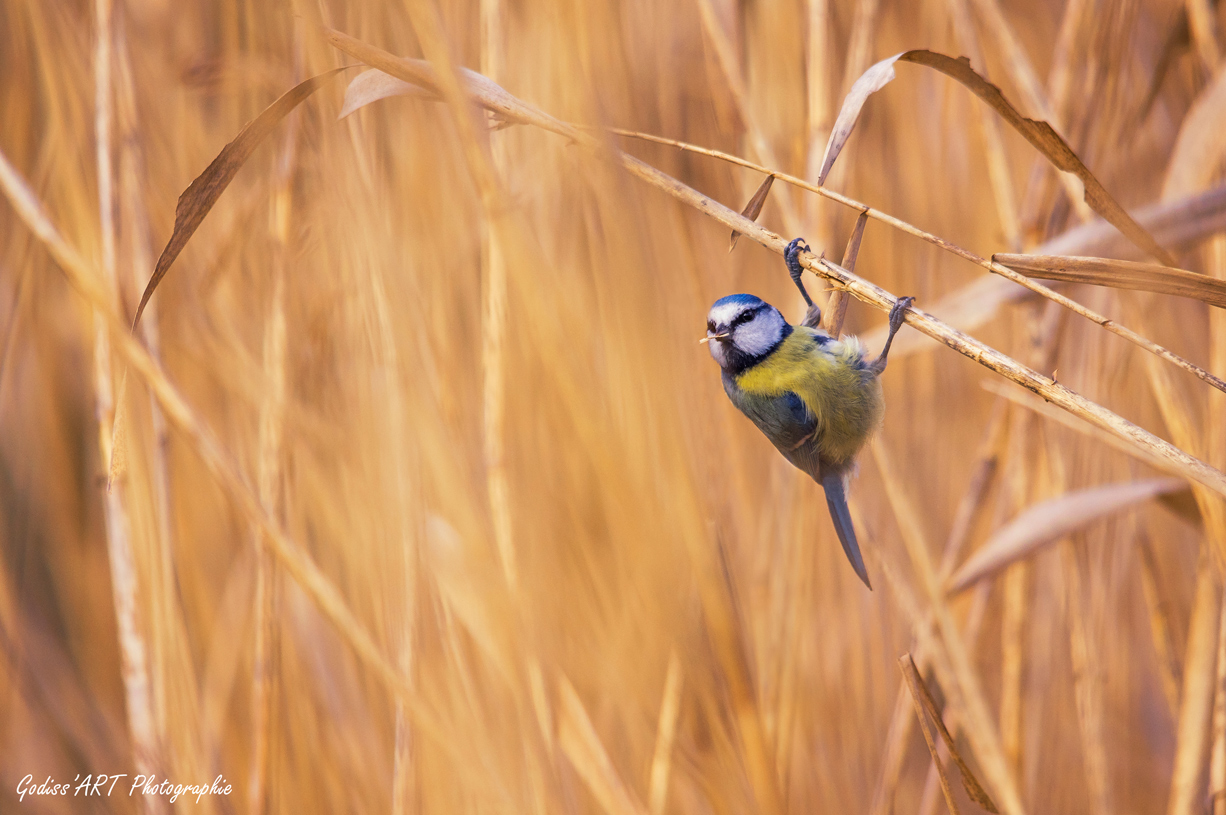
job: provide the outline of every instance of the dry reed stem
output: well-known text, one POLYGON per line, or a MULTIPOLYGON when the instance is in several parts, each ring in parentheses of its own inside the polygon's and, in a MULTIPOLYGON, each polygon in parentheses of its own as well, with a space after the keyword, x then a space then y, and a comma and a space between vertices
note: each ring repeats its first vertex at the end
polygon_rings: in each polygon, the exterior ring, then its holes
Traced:
POLYGON ((925 706, 920 702, 924 694, 920 687, 921 680, 910 653, 903 655, 898 661, 912 700, 914 711, 933 763, 936 768, 941 788, 951 815, 959 815, 959 810, 941 758, 938 754, 937 745, 931 726, 928 721, 925 706))
POLYGON ((698 551, 692 551, 693 562, 700 571, 699 584, 705 623, 710 641, 724 673, 728 698, 745 764, 758 806, 765 815, 781 815, 785 812, 780 792, 777 760, 765 732, 744 635, 744 625, 733 588, 726 549, 722 539, 716 536, 717 562, 713 564, 711 554, 698 551))
POLYGON ((1109 331, 1191 373, 1219 390, 1226 392, 1225 381, 1132 330, 1031 279, 997 262, 983 258, 950 242, 823 186, 815 186, 803 180, 722 152, 674 140, 611 127, 608 132, 623 136, 676 147, 683 150, 716 158, 765 173, 771 173, 788 184, 813 192, 865 213, 870 217, 921 239, 1018 284, 1032 292, 1059 304, 1109 331))
POLYGON ((1172 721, 1176 721, 1179 714, 1179 698, 1182 672, 1172 637, 1169 616, 1158 585, 1156 558, 1148 535, 1143 535, 1138 542, 1138 551, 1143 592, 1146 602, 1152 640, 1157 658, 1158 671, 1172 721))
POLYGON ((842 88, 845 93, 872 62, 873 58, 872 46, 877 26, 880 0, 856 0, 847 49, 842 82, 842 88))
MULTIPOLYGON (((122 416, 116 401, 114 396, 110 341, 107 335, 106 313, 118 295, 115 210, 116 202, 112 153, 113 100, 112 95, 113 6, 111 0, 94 0, 96 32, 94 44, 95 136, 102 252, 100 288, 108 302, 99 314, 95 305, 94 379, 100 460, 104 471, 113 475, 123 457, 122 416)), ((142 619, 140 582, 128 511, 126 479, 109 477, 103 500, 107 547, 128 720, 136 770, 147 775, 158 772, 164 764, 155 701, 154 677, 149 666, 149 651, 142 619)), ((144 797, 140 803, 144 812, 162 812, 165 806, 159 799, 144 797)))
MULTIPOLYGON (((1021 785, 1020 770, 1024 746, 1023 741, 1024 698, 1023 692, 1024 650, 1022 637, 1031 568, 1023 562, 1005 569, 1001 618, 1001 679, 1000 718, 1004 747, 1014 775, 1021 785)), ((1007 472, 996 505, 996 516, 990 536, 966 561, 971 562, 980 559, 998 537, 1005 518, 1014 517, 1038 492, 1034 469, 1029 455, 1035 430, 1033 416, 1014 410, 1003 458, 1007 472)), ((1014 343, 1028 350, 1028 363, 1039 369, 1049 368, 1059 331, 1055 325, 1044 325, 1044 311, 1055 321, 1063 315, 1054 304, 1048 303, 1046 309, 1033 308, 1015 324, 1014 343), (1043 337, 1038 346, 1027 342, 1028 337, 1043 337)), ((959 569, 947 582, 955 582, 959 569)))
MULTIPOLYGON (((998 426, 987 433, 981 450, 985 457, 990 454, 998 458, 1000 476, 989 527, 995 529, 1025 501, 1029 482, 1028 462, 1023 454, 1030 439, 1029 417, 1009 410, 1004 400, 998 400, 998 426)), ((1001 686, 999 711, 1002 749, 1015 779, 1020 738, 1020 720, 1022 713, 1019 664, 1010 651, 1020 651, 1019 643, 1009 638, 1015 635, 1011 619, 1019 613, 1015 605, 1011 608, 1006 595, 1001 622, 1001 686)), ((973 593, 971 607, 963 624, 964 636, 969 647, 973 647, 980 633, 991 585, 982 582, 973 593)), ((936 766, 930 766, 918 815, 933 815, 937 806, 937 787, 936 766)), ((958 562, 947 547, 940 576, 943 582, 947 582, 958 562)), ((957 733, 962 724, 956 710, 948 716, 948 727, 957 733)), ((1042 356, 1041 352, 1032 355, 1037 359, 1042 356)), ((987 501, 981 503, 986 510, 987 501)))
MULTIPOLYGON (((263 362, 267 386, 260 405, 257 444, 257 495, 270 516, 280 519, 282 515, 282 467, 284 430, 287 396, 287 331, 285 309, 286 258, 293 205, 292 183, 299 117, 291 113, 276 166, 271 205, 271 232, 273 255, 270 271, 272 290, 263 334, 263 362)), ((248 798, 251 813, 267 812, 269 802, 267 784, 273 735, 271 712, 277 683, 280 593, 275 558, 259 539, 262 534, 258 527, 253 530, 256 566, 253 625, 254 630, 251 711, 252 756, 248 798)))
MULTIPOLYGON (((146 492, 152 496, 152 511, 155 517, 151 554, 145 559, 152 577, 147 584, 150 611, 149 618, 155 711, 160 731, 168 736, 165 748, 176 773, 196 774, 207 766, 202 754, 203 744, 198 715, 198 685, 191 652, 176 566, 169 446, 169 430, 157 400, 151 394, 147 397, 150 435, 146 492)), ((120 230, 117 251, 118 269, 128 271, 126 285, 138 291, 153 267, 151 229, 141 184, 147 167, 141 144, 136 87, 130 60, 127 21, 121 6, 112 23, 115 139, 118 150, 117 211, 120 230)), ((150 309, 151 320, 141 328, 145 344, 153 358, 160 358, 160 341, 155 308, 150 309)))
MULTIPOLYGON (((1226 475, 1100 406, 992 348, 913 308, 906 313, 907 324, 1050 401, 1110 432, 1175 464, 1181 474, 1226 496, 1226 475)), ((649 165, 616 150, 611 156, 632 174, 781 255, 787 241, 649 165)), ((467 90, 480 104, 510 120, 530 124, 558 133, 603 154, 607 150, 590 135, 524 104, 484 77, 469 73, 467 90)), ((333 45, 357 59, 408 82, 432 88, 437 81, 433 68, 425 61, 399 58, 331 29, 326 33, 333 45)), ((894 304, 893 296, 825 259, 816 261, 802 256, 800 264, 867 303, 886 311, 894 304)), ((1130 331, 1052 291, 1050 298, 1149 349, 1166 359, 1176 361, 1226 391, 1226 383, 1130 331)), ((868 212, 870 216, 914 234, 928 234, 840 195, 814 187, 780 172, 782 179, 868 212)), ((1012 279, 1019 278, 1027 288, 1038 291, 1051 291, 998 264, 991 263, 932 235, 930 241, 1012 279)), ((681 146, 679 142, 652 137, 652 141, 681 146)), ((696 150, 713 156, 717 151, 696 150)), ((737 158, 734 163, 753 166, 737 158)))
MULTIPOLYGON (((941 736, 941 744, 948 758, 953 759, 959 771, 964 788, 971 800, 989 812, 997 815, 998 809, 971 771, 969 766, 958 752, 955 739, 946 725, 929 689, 916 669, 912 660, 906 654, 907 662, 905 668, 912 693, 917 703, 927 714, 928 718, 941 736)), ((938 760, 933 763, 939 768, 944 760, 938 760)))
POLYGON ((12 300, 12 310, 4 331, 3 345, 0 349, 0 412, 6 400, 7 387, 10 380, 12 356, 15 349, 14 339, 21 324, 21 317, 28 305, 30 286, 29 282, 32 275, 31 267, 27 266, 20 272, 12 300))
MULTIPOLYGON (((807 33, 805 62, 807 102, 807 125, 805 159, 805 177, 815 177, 820 169, 822 155, 832 122, 831 109, 832 65, 830 36, 831 26, 830 0, 806 0, 807 33)), ((816 230, 815 237, 819 244, 825 244, 829 229, 822 223, 815 199, 805 198, 805 208, 807 228, 816 230)))
MULTIPOLYGON (((375 310, 378 341, 387 382, 387 439, 395 457, 393 477, 395 485, 398 546, 404 579, 402 606, 403 617, 396 636, 397 667, 411 688, 417 685, 418 614, 420 562, 420 544, 408 504, 410 494, 415 491, 404 451, 406 442, 402 417, 406 415, 399 353, 396 346, 387 292, 382 271, 376 268, 371 274, 372 294, 371 301, 375 310)), ((418 750, 413 724, 402 700, 397 697, 393 768, 392 815, 405 815, 419 810, 418 750)))
MULTIPOLYGON (((1165 245, 1177 246, 1200 240, 1226 227, 1226 186, 1219 186, 1208 192, 1150 205, 1137 211, 1137 220, 1165 245)), ((992 321, 1003 304, 1017 302, 1030 296, 1026 291, 1012 286, 1008 280, 995 276, 985 276, 945 296, 931 307, 932 312, 942 316, 954 326, 969 332, 992 321)), ((1034 249, 1036 253, 1056 255, 1139 255, 1138 251, 1105 221, 1099 220, 1074 227, 1034 249)), ((922 337, 911 339, 905 334, 898 338, 890 353, 905 356, 933 344, 922 337)), ((860 335, 871 346, 884 341, 884 331, 877 329, 860 335)), ((1208 369, 1221 370, 1226 366, 1211 359, 1208 369)))
POLYGON ((1222 594, 1210 552, 1204 549, 1201 553, 1184 662, 1184 679, 1177 729, 1177 742, 1167 815, 1200 815, 1205 805, 1204 792, 1207 775, 1216 666, 1217 646, 1222 594))
POLYGON ((1022 740, 1023 700, 1022 686, 1025 663, 1022 637, 1026 621, 1031 568, 1029 562, 1019 562, 1005 569, 1003 579, 1003 604, 1001 626, 1001 685, 1000 716, 1002 740, 1006 758, 1015 777, 1019 779, 1023 745, 1022 740))
MULTIPOLYGON (((504 353, 507 327, 507 264, 499 234, 495 229, 485 233, 484 258, 484 295, 482 329, 483 434, 488 493, 495 539, 507 583, 513 593, 517 592, 519 584, 516 567, 509 485, 505 461, 505 367, 504 353)), ((500 0, 481 0, 482 64, 483 73, 497 81, 503 72, 502 13, 500 0)), ((499 179, 505 176, 507 161, 506 143, 503 139, 491 136, 489 148, 494 178, 499 179)))
POLYGON ((1218 628, 1217 675, 1212 730, 1212 744, 1209 773, 1209 808, 1211 815, 1222 815, 1226 810, 1226 599, 1224 599, 1218 628))
MULTIPOLYGON (((1168 815, 1190 815, 1197 810, 1209 757, 1210 721, 1213 707, 1213 684, 1215 679, 1216 631, 1221 591, 1217 584, 1226 552, 1226 508, 1221 499, 1199 484, 1192 484, 1192 491, 1202 519, 1203 541, 1184 665, 1184 683, 1177 729, 1175 762, 1168 805, 1168 815), (1201 586, 1207 580, 1210 586, 1201 586)), ((1205 449, 1212 454, 1217 452, 1207 446, 1208 434, 1220 432, 1213 427, 1215 401, 1211 400, 1207 433, 1201 435, 1193 425, 1191 407, 1170 380, 1168 370, 1146 358, 1146 368, 1151 392, 1173 437, 1185 450, 1205 449)), ((1137 319, 1147 319, 1138 308, 1137 319)))
MULTIPOLYGON (((1216 696, 1212 740, 1209 793, 1212 815, 1226 815, 1226 590, 1221 598, 1222 612, 1219 622, 1219 637, 1216 696)), ((1206 414, 1206 448, 1216 452, 1218 464, 1226 459, 1226 409, 1226 400, 1215 394, 1210 394, 1206 414)), ((1226 362, 1226 314, 1212 312, 1209 319, 1210 353, 1210 364, 1226 362)), ((1226 237, 1218 235, 1206 247, 1207 262, 1210 272, 1218 278, 1226 278, 1226 237)))
POLYGON ((1084 607, 1081 568, 1071 539, 1065 539, 1061 546, 1067 594, 1067 610, 1076 702, 1087 784, 1092 810, 1095 815, 1110 815, 1114 811, 1105 742, 1102 695, 1103 686, 1101 661, 1094 638, 1091 634, 1084 607))
POLYGON ((985 380, 980 384, 984 389, 1076 431, 1137 460, 1142 461, 1160 471, 1173 475, 1181 474, 1167 459, 1153 455, 1146 450, 1127 443, 1118 436, 1108 432, 1066 411, 1054 407, 1047 401, 1026 393, 1021 392, 993 380, 985 380))
POLYGON ((651 763, 648 787, 648 810, 651 815, 664 815, 668 799, 669 778, 672 762, 673 747, 676 736, 684 674, 675 647, 670 653, 666 672, 665 681, 657 723, 655 744, 651 763))
POLYGON ((1219 67, 1221 59, 1221 51, 1217 42, 1215 27, 1215 12, 1208 0, 1184 0, 1191 36, 1204 70, 1209 74, 1213 74, 1219 67))

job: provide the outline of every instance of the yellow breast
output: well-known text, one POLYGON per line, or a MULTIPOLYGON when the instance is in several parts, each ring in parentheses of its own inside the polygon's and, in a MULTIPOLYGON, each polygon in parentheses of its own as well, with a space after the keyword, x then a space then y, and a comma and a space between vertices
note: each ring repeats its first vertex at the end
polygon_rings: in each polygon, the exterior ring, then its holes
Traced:
POLYGON ((792 333, 769 357, 748 369, 736 378, 737 385, 747 393, 770 397, 781 396, 789 391, 795 393, 817 420, 819 429, 817 441, 823 458, 834 463, 842 463, 850 460, 879 425, 883 415, 883 400, 879 380, 864 364, 862 347, 854 337, 818 342, 826 334, 798 325, 792 333))

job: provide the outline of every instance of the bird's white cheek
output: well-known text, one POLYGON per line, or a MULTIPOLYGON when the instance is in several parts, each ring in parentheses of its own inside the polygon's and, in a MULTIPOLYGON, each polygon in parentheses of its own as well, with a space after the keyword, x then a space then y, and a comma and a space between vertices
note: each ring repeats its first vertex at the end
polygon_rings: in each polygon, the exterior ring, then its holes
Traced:
POLYGON ((713 340, 707 343, 709 351, 713 359, 723 367, 727 359, 726 345, 722 342, 717 340, 713 340))
POLYGON ((766 353, 778 343, 781 337, 782 320, 774 314, 768 313, 756 318, 736 330, 735 343, 738 348, 750 356, 758 356, 766 353))

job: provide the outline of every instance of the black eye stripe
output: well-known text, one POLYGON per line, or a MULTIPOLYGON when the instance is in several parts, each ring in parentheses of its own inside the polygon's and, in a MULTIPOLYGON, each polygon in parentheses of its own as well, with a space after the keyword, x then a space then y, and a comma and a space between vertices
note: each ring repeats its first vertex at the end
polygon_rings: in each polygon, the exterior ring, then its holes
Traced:
POLYGON ((743 312, 734 319, 730 326, 734 327, 743 324, 753 318, 760 310, 760 308, 755 308, 743 312))

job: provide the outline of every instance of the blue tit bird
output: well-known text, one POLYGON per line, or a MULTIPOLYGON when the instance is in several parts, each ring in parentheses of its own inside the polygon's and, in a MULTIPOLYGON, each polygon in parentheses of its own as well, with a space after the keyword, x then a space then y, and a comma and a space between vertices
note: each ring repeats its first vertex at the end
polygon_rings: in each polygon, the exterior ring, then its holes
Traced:
POLYGON ((856 337, 834 338, 819 328, 821 313, 808 294, 801 279, 799 253, 810 249, 800 237, 790 242, 785 253, 786 267, 809 307, 802 324, 791 326, 775 307, 750 294, 734 294, 717 300, 709 310, 705 343, 721 368, 724 388, 732 403, 755 424, 786 459, 822 485, 834 526, 845 553, 859 578, 872 590, 846 501, 847 484, 857 453, 883 421, 884 406, 880 376, 886 367, 888 350, 914 298, 899 298, 890 312, 888 337, 880 355, 870 363, 856 337))

